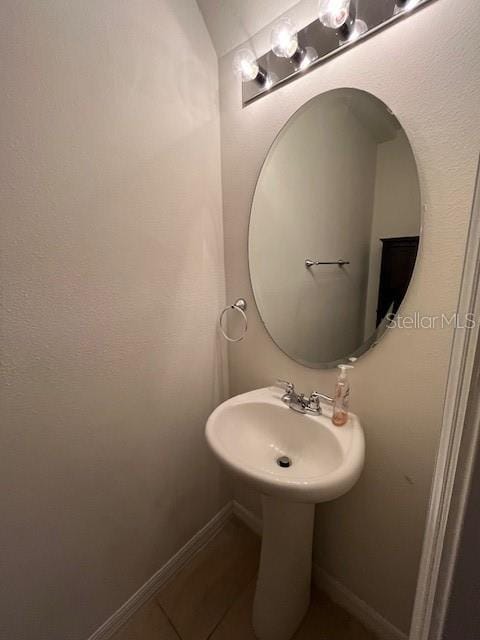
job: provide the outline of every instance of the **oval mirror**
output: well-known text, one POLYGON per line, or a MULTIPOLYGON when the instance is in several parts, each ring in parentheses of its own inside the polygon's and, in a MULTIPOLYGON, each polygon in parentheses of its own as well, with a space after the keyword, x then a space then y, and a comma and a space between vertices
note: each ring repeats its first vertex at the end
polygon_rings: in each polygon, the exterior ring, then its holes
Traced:
POLYGON ((257 184, 252 205, 249 234, 249 263, 252 286, 259 313, 272 339, 288 356, 309 367, 326 368, 362 354, 379 339, 402 302, 411 279, 417 254, 421 222, 421 201, 416 162, 408 139, 399 122, 385 104, 369 93, 354 89, 338 89, 315 97, 293 115, 276 138, 263 165, 257 184))

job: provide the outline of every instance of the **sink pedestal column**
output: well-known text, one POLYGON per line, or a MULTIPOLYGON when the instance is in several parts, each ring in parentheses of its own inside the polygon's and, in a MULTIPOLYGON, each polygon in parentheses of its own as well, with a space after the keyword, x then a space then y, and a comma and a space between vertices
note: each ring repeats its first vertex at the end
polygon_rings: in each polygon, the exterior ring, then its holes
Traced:
POLYGON ((253 625, 255 633, 260 640, 289 640, 298 628, 309 606, 310 594, 314 516, 315 505, 289 502, 262 495, 263 511, 263 532, 260 565, 253 610, 253 625))

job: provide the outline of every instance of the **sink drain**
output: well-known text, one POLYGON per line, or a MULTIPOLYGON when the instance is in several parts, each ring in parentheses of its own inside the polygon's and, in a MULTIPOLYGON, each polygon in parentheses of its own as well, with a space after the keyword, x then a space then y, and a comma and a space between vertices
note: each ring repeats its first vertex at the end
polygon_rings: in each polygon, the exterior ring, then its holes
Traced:
POLYGON ((279 466, 283 468, 287 468, 291 466, 292 462, 290 458, 286 456, 282 456, 276 459, 276 461, 279 466))

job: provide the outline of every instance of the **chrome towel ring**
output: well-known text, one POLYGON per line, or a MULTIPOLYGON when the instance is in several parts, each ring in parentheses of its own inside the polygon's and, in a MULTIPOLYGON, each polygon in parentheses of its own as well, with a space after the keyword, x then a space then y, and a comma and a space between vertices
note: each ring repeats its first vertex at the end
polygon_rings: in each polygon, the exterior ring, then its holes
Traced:
POLYGON ((248 320, 245 312, 247 308, 247 303, 244 299, 240 298, 232 305, 227 306, 221 313, 219 319, 219 328, 224 338, 229 342, 238 342, 244 339, 248 329, 248 320), (244 322, 244 327, 243 332, 240 336, 236 338, 232 338, 228 336, 223 326, 223 319, 225 315, 229 310, 234 310, 241 314, 243 318, 244 322))

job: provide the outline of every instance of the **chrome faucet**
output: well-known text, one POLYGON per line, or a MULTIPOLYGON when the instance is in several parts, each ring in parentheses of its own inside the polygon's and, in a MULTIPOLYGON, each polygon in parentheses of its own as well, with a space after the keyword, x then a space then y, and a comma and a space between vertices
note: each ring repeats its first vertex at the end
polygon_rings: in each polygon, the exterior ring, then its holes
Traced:
POLYGON ((317 392, 312 392, 309 397, 302 393, 297 393, 295 389, 294 384, 283 380, 278 380, 276 384, 285 391, 281 399, 288 407, 295 411, 303 414, 322 415, 321 401, 331 404, 333 404, 333 398, 324 394, 317 392))

